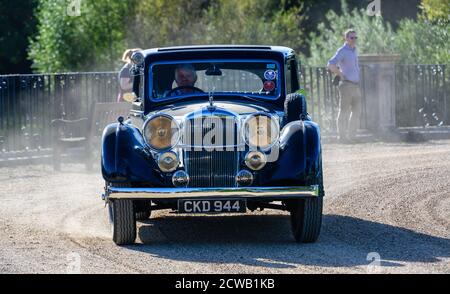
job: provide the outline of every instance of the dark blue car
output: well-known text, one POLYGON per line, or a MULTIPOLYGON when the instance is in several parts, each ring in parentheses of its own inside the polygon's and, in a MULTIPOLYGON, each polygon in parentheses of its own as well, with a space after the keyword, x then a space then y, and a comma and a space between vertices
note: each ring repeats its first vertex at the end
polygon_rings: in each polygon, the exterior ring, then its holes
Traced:
POLYGON ((113 229, 113 241, 120 245, 134 243, 136 236, 136 221, 148 218, 153 210, 170 209, 179 213, 205 214, 216 213, 243 213, 266 208, 290 211, 292 231, 297 242, 315 242, 320 232, 324 191, 322 174, 320 128, 308 115, 305 98, 299 91, 298 63, 294 50, 285 47, 255 46, 188 46, 153 49, 137 52, 132 56, 135 100, 128 120, 120 117, 117 123, 106 126, 102 140, 102 174, 106 182, 104 198, 108 205, 113 229))

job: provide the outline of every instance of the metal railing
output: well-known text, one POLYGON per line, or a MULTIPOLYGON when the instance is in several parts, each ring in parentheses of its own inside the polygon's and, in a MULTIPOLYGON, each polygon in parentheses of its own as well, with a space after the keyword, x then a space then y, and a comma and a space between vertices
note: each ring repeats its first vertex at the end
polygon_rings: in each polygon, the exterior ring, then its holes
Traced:
MULTIPOLYGON (((333 133, 337 133, 337 118, 339 111, 339 96, 338 87, 332 84, 333 76, 327 68, 323 67, 302 67, 300 71, 300 84, 301 88, 305 89, 307 94, 307 99, 308 111, 314 121, 318 122, 324 132, 333 133)), ((367 111, 365 95, 365 90, 367 85, 366 70, 367 70, 365 66, 361 66, 361 80, 362 102, 361 107, 362 107, 360 124, 359 129, 367 129, 367 111)))
POLYGON ((50 124, 52 120, 57 118, 74 119, 87 116, 94 102, 111 102, 117 100, 117 72, 99 72, 97 73, 75 73, 53 74, 13 75, 0 76, 0 154, 17 151, 40 150, 51 147, 51 129, 50 124))
MULTIPOLYGON (((94 102, 116 102, 118 90, 118 76, 116 72, 92 72, 85 73, 44 74, 24 75, 10 75, 0 76, 0 156, 9 152, 33 150, 41 150, 51 148, 51 120, 56 118, 75 119, 87 116, 94 102)), ((397 65, 396 70, 395 92, 396 96, 396 123, 398 127, 450 125, 450 104, 448 100, 449 83, 445 65, 397 65)), ((336 133, 336 120, 339 110, 339 96, 337 87, 332 84, 332 75, 325 67, 302 67, 300 73, 300 85, 307 92, 308 110, 313 119, 319 123, 324 133, 336 133)), ((363 96, 360 129, 368 129, 367 112, 371 110, 367 108, 366 92, 373 88, 369 69, 362 65, 361 70, 361 88, 363 96)))
POLYGON ((450 83, 449 76, 446 72, 446 65, 396 65, 396 127, 437 126, 450 125, 450 103, 449 99, 450 83))

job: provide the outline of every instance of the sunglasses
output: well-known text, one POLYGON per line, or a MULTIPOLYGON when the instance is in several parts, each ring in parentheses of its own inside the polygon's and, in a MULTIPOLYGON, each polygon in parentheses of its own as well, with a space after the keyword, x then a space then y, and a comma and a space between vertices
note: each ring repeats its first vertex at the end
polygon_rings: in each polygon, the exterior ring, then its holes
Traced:
POLYGON ((357 37, 350 37, 351 40, 355 40, 359 38, 357 37))

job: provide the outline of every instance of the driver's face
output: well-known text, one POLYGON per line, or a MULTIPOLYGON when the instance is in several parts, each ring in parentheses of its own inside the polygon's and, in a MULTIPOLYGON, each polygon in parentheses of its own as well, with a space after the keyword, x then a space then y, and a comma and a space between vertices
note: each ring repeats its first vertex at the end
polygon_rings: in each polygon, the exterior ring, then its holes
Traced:
POLYGON ((178 86, 179 87, 184 86, 188 86, 193 87, 196 81, 195 74, 192 70, 181 69, 177 69, 176 78, 176 82, 178 86))

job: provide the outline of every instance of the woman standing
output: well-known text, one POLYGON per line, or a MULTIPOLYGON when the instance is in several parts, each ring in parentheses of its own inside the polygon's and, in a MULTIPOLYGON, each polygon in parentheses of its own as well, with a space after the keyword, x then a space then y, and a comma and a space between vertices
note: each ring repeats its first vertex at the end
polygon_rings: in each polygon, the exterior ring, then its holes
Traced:
POLYGON ((132 93, 133 83, 133 78, 130 74, 130 70, 132 66, 131 60, 131 56, 136 52, 142 50, 139 48, 135 48, 133 49, 128 49, 123 53, 122 60, 125 64, 121 69, 119 72, 119 93, 118 97, 117 102, 132 102, 127 100, 126 98, 128 93, 132 93))

